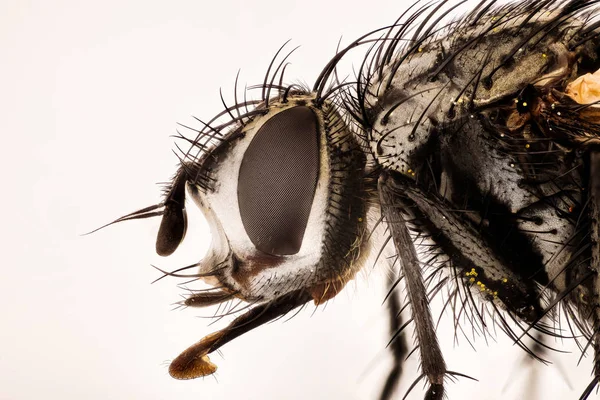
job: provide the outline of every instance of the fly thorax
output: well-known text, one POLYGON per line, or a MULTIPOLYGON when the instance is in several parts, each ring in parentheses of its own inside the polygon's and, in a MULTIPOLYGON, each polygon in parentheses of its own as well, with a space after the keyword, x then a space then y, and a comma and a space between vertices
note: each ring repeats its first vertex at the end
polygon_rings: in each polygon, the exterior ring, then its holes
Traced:
MULTIPOLYGON (((370 112, 373 118, 369 135, 369 143, 371 152, 381 166, 401 173, 413 178, 423 166, 425 158, 429 152, 428 148, 432 143, 436 128, 444 119, 455 91, 448 80, 442 80, 435 82, 429 82, 423 77, 418 77, 407 83, 401 83, 401 78, 392 79, 392 85, 377 98, 372 99, 370 112)), ((402 67, 397 73, 404 72, 402 67)))

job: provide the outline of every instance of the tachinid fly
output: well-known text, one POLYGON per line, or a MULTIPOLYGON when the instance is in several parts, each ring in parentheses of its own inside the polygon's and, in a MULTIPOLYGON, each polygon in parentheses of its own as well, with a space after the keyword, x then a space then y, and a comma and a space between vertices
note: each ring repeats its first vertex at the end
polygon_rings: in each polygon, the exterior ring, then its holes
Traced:
POLYGON ((528 336, 544 348, 543 335, 576 340, 582 352, 594 353, 593 379, 580 397, 588 398, 600 381, 600 67, 600 22, 596 0, 515 2, 504 6, 483 0, 458 19, 449 18, 462 3, 447 1, 417 3, 387 27, 370 32, 341 49, 324 68, 311 89, 284 82, 287 57, 277 53, 266 73, 259 100, 238 101, 210 120, 178 138, 188 147, 180 152, 180 166, 159 204, 142 209, 115 221, 162 216, 155 250, 164 257, 173 253, 186 235, 185 199, 190 197, 209 221, 213 242, 208 254, 197 264, 165 274, 203 280, 214 288, 191 293, 182 304, 198 308, 238 299, 249 304, 229 326, 193 344, 171 363, 169 372, 177 380, 211 375, 217 369, 207 356, 241 334, 284 315, 311 301, 318 305, 336 296, 365 264, 369 254, 382 263, 389 262, 398 272, 387 299, 395 332, 390 343, 396 365, 379 397, 391 399, 405 358, 414 353, 420 360, 420 373, 412 386, 398 389, 408 394, 419 381, 425 383, 425 399, 443 399, 446 380, 466 376, 446 365, 437 340, 435 322, 428 305, 435 296, 444 296, 444 309, 486 333, 492 320, 532 357, 542 356, 521 341, 528 336), (364 51, 365 57, 353 80, 340 80, 337 68, 349 51, 364 51), (406 338, 406 327, 414 330, 413 352, 406 338), (411 311, 408 321, 399 321, 402 309, 411 311))

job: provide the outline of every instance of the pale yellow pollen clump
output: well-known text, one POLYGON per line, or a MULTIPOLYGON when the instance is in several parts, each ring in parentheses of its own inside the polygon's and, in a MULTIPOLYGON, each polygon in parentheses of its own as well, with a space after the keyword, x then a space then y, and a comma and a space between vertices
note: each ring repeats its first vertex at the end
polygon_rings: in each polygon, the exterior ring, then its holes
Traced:
POLYGON ((475 268, 473 268, 470 271, 465 273, 466 277, 470 277, 469 282, 472 283, 476 283, 477 286, 479 286, 480 292, 484 292, 488 295, 493 296, 494 300, 495 299, 499 298, 497 296, 498 292, 494 291, 487 287, 484 283, 474 278, 478 276, 478 274, 475 268))
POLYGON ((466 273, 466 276, 471 276, 475 277, 479 275, 478 274, 475 269, 476 268, 472 268, 471 271, 466 273))
POLYGON ((592 74, 588 73, 579 77, 567 85, 566 90, 566 94, 578 103, 581 104, 588 104, 600 101, 600 69, 592 74))

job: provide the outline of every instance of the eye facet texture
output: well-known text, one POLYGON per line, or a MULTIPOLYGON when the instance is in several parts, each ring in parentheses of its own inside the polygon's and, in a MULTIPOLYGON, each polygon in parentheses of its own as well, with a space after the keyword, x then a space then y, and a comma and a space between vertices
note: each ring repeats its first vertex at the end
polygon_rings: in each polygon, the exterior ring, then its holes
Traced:
POLYGON ((238 201, 242 221, 249 238, 258 250, 274 255, 292 255, 299 252, 312 206, 319 172, 319 141, 317 117, 309 107, 298 106, 283 111, 270 118, 259 130, 246 151, 240 167, 238 186, 238 201))

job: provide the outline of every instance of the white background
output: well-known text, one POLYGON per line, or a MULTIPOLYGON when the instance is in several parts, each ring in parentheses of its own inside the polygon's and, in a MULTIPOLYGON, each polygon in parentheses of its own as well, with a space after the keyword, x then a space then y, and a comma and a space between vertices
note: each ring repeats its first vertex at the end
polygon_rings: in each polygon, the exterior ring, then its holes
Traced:
MULTIPOLYGON (((169 270, 198 261, 211 242, 200 214, 189 206, 190 228, 184 245, 174 256, 162 259, 153 253, 158 219, 119 224, 87 237, 80 235, 119 216, 159 201, 159 182, 167 180, 175 170, 177 160, 171 151, 176 122, 189 122, 191 114, 206 119, 222 109, 218 95, 219 86, 232 103, 233 80, 241 67, 241 83, 259 83, 273 54, 286 39, 303 46, 294 54, 287 79, 312 82, 333 53, 342 34, 346 43, 364 32, 392 23, 404 7, 397 1, 348 2, 344 1, 181 1, 168 3, 155 1, 5 1, 0 4, 0 130, 3 140, 0 150, 2 178, 2 276, 0 280, 0 399, 375 399, 391 361, 384 351, 388 336, 383 302, 382 273, 367 265, 366 272, 323 309, 308 309, 288 322, 277 321, 240 337, 211 357, 220 368, 214 377, 182 382, 171 379, 167 372, 168 361, 204 335, 225 325, 226 320, 209 327, 211 310, 170 311, 181 293, 173 278, 149 285, 159 274, 150 263, 169 270)), ((447 327, 438 334, 445 349, 449 368, 479 378, 479 384, 464 379, 449 385, 450 399, 556 399, 577 398, 590 379, 589 360, 576 367, 577 357, 550 356, 558 361, 536 378, 530 367, 521 367, 522 353, 499 333, 501 344, 479 338, 474 352, 463 338, 453 351, 453 330, 447 327), (575 391, 568 391, 566 380, 572 383, 575 391)), ((398 398, 417 375, 414 359, 408 366, 398 398)), ((421 398, 421 384, 409 398, 421 398)))

